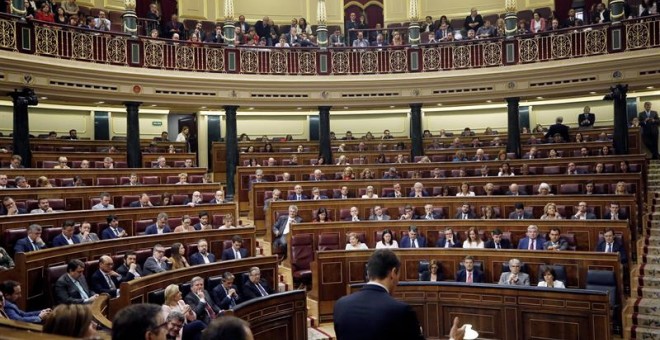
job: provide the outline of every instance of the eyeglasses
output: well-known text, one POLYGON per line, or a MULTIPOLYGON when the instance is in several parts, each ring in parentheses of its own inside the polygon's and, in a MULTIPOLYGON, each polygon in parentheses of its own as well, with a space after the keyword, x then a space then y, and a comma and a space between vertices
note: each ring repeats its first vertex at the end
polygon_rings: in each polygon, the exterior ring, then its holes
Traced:
POLYGON ((520 265, 510 265, 510 267, 520 267, 520 265))
POLYGON ((150 332, 158 332, 160 328, 167 328, 169 322, 165 322, 155 327, 150 329, 150 332))

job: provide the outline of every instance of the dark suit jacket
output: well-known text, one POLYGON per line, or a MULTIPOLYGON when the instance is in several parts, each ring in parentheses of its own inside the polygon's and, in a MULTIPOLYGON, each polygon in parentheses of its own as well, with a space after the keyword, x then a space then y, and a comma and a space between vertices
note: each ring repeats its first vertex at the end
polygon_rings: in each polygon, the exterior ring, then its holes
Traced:
MULTIPOLYGON (((400 244, 399 242, 399 247, 402 248, 411 248, 411 241, 407 235, 403 237, 402 238, 400 244)), ((417 235, 417 243, 420 248, 426 247, 426 240, 423 236, 417 235)))
POLYGON ((464 27, 467 32, 471 29, 472 29, 476 32, 479 27, 483 26, 483 20, 482 16, 479 14, 473 19, 471 15, 469 15, 465 18, 464 27), (471 27, 467 24, 473 23, 475 22, 479 24, 475 27, 471 27))
MULTIPOLYGON (((342 196, 340 192, 336 193, 333 196, 334 199, 341 199, 342 196)), ((348 198, 355 198, 354 194, 350 192, 346 195, 347 197, 348 198)))
MULTIPOLYGON (((618 252, 620 255, 620 262, 623 264, 627 263, 627 254, 623 246, 619 240, 615 239, 612 247, 613 252, 618 252)), ((597 245, 596 250, 594 251, 601 252, 605 252, 606 250, 606 244, 605 240, 601 240, 597 245)))
MULTIPOLYGON (((62 234, 59 234, 53 239, 52 244, 53 247, 56 247, 69 245, 65 238, 62 234)), ((76 244, 80 243, 80 239, 79 239, 76 237, 72 237, 72 240, 74 244, 76 244)))
POLYGON ((387 47, 388 45, 386 41, 383 41, 381 44, 381 46, 379 46, 377 41, 373 41, 371 44, 371 46, 378 47, 387 47))
MULTIPOLYGON (((288 214, 286 215, 280 216, 273 227, 273 232, 277 231, 278 232, 278 236, 276 236, 272 235, 276 238, 282 238, 284 237, 283 233, 289 218, 288 214)), ((297 215, 295 219, 296 223, 300 223, 302 222, 302 218, 298 216, 297 215)))
MULTIPOLYGON (((129 269, 124 263, 117 268, 116 272, 120 274, 122 276, 120 281, 125 282, 130 281, 136 278, 133 273, 129 273, 129 269)), ((141 267, 138 263, 136 266, 136 272, 141 276, 143 276, 143 272, 141 267)))
POLYGON ((198 319, 204 322, 208 325, 210 323, 211 319, 206 308, 207 303, 211 307, 214 313, 219 313, 220 309, 215 303, 208 292, 204 289, 204 298, 206 303, 201 302, 198 296, 193 293, 192 291, 185 296, 184 300, 186 304, 190 305, 192 309, 196 314, 198 319))
MULTIPOLYGON (((445 237, 441 237, 436 243, 436 247, 441 248, 445 248, 446 244, 447 241, 445 237)), ((462 242, 456 237, 454 237, 453 240, 453 245, 450 247, 455 248, 462 248, 462 242)))
POLYGON ((650 117, 653 121, 646 122, 646 111, 643 111, 638 114, 639 121, 644 133, 652 133, 657 135, 658 133, 657 127, 660 122, 658 114, 656 111, 651 110, 650 113, 650 117))
MULTIPOLYGON (((429 195, 427 191, 425 190, 423 190, 422 193, 422 197, 428 197, 429 195)), ((409 193, 408 197, 415 197, 415 192, 413 191, 409 193)))
POLYGON ((163 37, 170 39, 172 38, 173 33, 169 31, 173 30, 171 29, 176 29, 182 40, 185 38, 184 31, 185 30, 184 26, 181 22, 173 23, 170 19, 164 26, 163 32, 163 37))
MULTIPOLYGON (((529 248, 529 244, 530 240, 529 237, 524 237, 526 238, 521 239, 518 245, 518 249, 521 249, 526 250, 529 248)), ((535 250, 544 250, 543 245, 545 241, 543 240, 539 237, 535 238, 536 244, 535 250)))
POLYGON ((214 198, 210 200, 209 204, 218 204, 225 203, 225 201, 219 202, 218 202, 216 198, 214 198))
MULTIPOLYGON (((200 265, 205 263, 202 255, 198 252, 196 252, 190 256, 190 262, 189 260, 190 265, 200 265)), ((210 262, 210 263, 214 263, 216 261, 215 256, 215 255, 211 253, 207 253, 207 256, 210 262)))
MULTIPOLYGON (((84 303, 79 291, 72 280, 69 275, 65 273, 56 281, 54 289, 55 295, 55 304, 80 304, 84 303)), ((93 296, 94 292, 90 290, 88 286, 84 276, 81 276, 79 280, 80 284, 89 297, 93 296)))
MULTIPOLYGON (((388 192, 387 197, 393 197, 391 198, 395 197, 395 193, 393 190, 392 192, 388 192)), ((406 197, 406 196, 402 191, 401 196, 402 197, 406 197)))
MULTIPOLYGON (((511 249, 512 247, 511 242, 507 239, 502 238, 500 242, 500 247, 503 249, 511 249)), ((484 246, 486 248, 495 249, 495 244, 493 240, 491 239, 487 241, 484 246)))
POLYGON ((405 339, 410 340, 424 339, 416 314, 408 304, 398 301, 391 297, 385 289, 377 285, 367 284, 360 291, 341 298, 334 305, 334 328, 338 340, 362 340, 366 339, 391 340, 405 339))
MULTIPOLYGON (((244 302, 254 298, 261 297, 261 295, 256 285, 249 280, 244 283, 243 287, 242 296, 242 302, 244 302)), ((262 279, 260 282, 261 285, 268 294, 273 294, 272 289, 268 285, 266 281, 262 279)))
POLYGON ((109 294, 113 298, 117 296, 117 291, 121 282, 121 278, 116 277, 111 275, 111 279, 115 286, 114 290, 110 287, 103 273, 99 269, 92 275, 91 279, 92 291, 99 293, 105 293, 109 294))
MULTIPOLYGON (((586 219, 589 220, 593 219, 597 219, 595 215, 592 213, 587 213, 586 215, 586 219)), ((572 214, 571 219, 575 220, 577 219, 574 214, 573 216, 572 214)), ((611 216, 610 217, 611 219, 611 216)))
MULTIPOLYGON (((468 219, 477 219, 476 213, 475 215, 474 212, 470 211, 466 214, 468 214, 468 219)), ((455 219, 462 219, 463 212, 460 212, 455 215, 455 219)))
POLYGON ((562 27, 566 28, 570 27, 581 26, 583 25, 583 21, 579 19, 575 18, 572 20, 569 18, 568 18, 563 22, 562 27))
POLYGON ((594 125, 595 119, 595 114, 591 113, 585 114, 586 113, 582 113, 578 115, 578 122, 580 127, 590 127, 594 125), (587 119, 589 122, 588 124, 586 121, 587 119))
MULTIPOLYGON (((211 296, 214 301, 214 303, 218 306, 220 310, 229 310, 231 307, 231 302, 232 298, 227 295, 228 291, 224 287, 222 284, 218 284, 211 292, 211 296)), ((239 293, 237 287, 233 284, 230 289, 232 288, 237 291, 237 295, 239 293)), ((240 295, 239 298, 234 298, 235 304, 238 304, 240 300, 240 295)))
POLYGON ((129 207, 138 208, 143 207, 140 201, 134 201, 129 204, 129 207))
MULTIPOLYGON (((628 214, 620 211, 618 213, 618 219, 621 220, 627 220, 628 218, 628 214)), ((607 220, 611 220, 612 216, 611 217, 611 212, 607 212, 604 216, 603 219, 607 220)))
MULTIPOLYGON (((15 244, 14 249, 15 253, 23 252, 25 253, 33 251, 32 242, 29 238, 30 237, 24 237, 26 238, 19 239, 15 244)), ((46 246, 41 246, 37 245, 38 250, 40 250, 46 248, 46 246)))
MULTIPOLYGON (((235 259, 235 255, 233 247, 231 248, 225 249, 222 254, 221 260, 223 261, 228 260, 233 260, 235 259)), ((242 259, 248 257, 247 249, 243 248, 240 248, 239 251, 242 259)))
MULTIPOLYGON (((442 219, 443 217, 442 215, 436 212, 433 212, 431 215, 432 219, 435 220, 442 219)), ((416 215, 412 218, 422 220, 426 220, 427 215, 425 214, 421 214, 423 215, 416 215)))
MULTIPOLYGON (((293 201, 297 200, 297 195, 295 194, 290 194, 292 195, 288 195, 287 200, 291 200, 293 201)), ((305 194, 301 194, 301 200, 309 200, 309 197, 306 195, 305 194)))
MULTIPOLYGON (((102 231, 101 238, 103 240, 110 239, 114 239, 119 237, 113 233, 111 228, 109 226, 102 231)), ((124 229, 120 227, 119 226, 117 229, 120 235, 124 230, 124 229)))
POLYGON ((549 127, 549 128, 545 136, 544 137, 546 140, 551 137, 558 133, 562 136, 564 142, 569 142, 570 140, 569 134, 569 130, 568 126, 561 124, 554 124, 549 127))
MULTIPOLYGON (((157 233, 157 225, 154 223, 146 228, 146 232, 145 230, 146 235, 156 235, 157 233)), ((168 233, 172 232, 168 225, 165 225, 164 229, 163 227, 163 233, 168 233)))
MULTIPOLYGON (((533 214, 526 211, 523 214, 523 219, 533 219, 533 214)), ((519 219, 517 214, 514 210, 513 212, 509 214, 509 219, 519 219)))
MULTIPOLYGON (((474 267, 472 275, 473 283, 483 283, 484 279, 483 273, 475 268, 474 267)), ((465 269, 463 269, 458 272, 456 276, 456 282, 461 282, 466 283, 467 277, 467 273, 465 269)))
POLYGON ((145 275, 149 275, 154 273, 158 273, 167 270, 167 263, 165 262, 160 263, 156 261, 156 259, 152 256, 151 256, 145 261, 144 266, 143 274, 145 275))

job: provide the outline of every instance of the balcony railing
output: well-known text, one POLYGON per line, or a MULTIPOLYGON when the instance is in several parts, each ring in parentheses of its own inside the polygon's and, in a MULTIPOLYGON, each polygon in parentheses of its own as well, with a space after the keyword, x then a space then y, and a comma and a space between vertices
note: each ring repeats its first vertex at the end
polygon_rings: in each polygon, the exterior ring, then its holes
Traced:
POLYGON ((23 22, 16 17, 4 15, 0 17, 0 49, 11 50, 20 53, 98 63, 167 70, 243 74, 298 75, 356 75, 429 72, 515 65, 585 57, 660 47, 660 16, 646 17, 610 24, 587 26, 532 35, 517 36, 511 39, 495 38, 421 45, 417 47, 403 46, 383 48, 352 48, 348 47, 323 49, 315 48, 229 47, 220 44, 198 43, 141 37, 134 38, 126 34, 111 32, 101 32, 34 21, 23 22))

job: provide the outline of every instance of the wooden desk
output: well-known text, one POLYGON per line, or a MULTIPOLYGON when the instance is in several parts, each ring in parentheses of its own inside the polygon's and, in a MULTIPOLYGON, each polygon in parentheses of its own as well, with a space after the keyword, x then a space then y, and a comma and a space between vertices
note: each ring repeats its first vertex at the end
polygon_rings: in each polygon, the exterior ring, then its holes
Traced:
MULTIPOLYGON (((60 156, 66 156, 69 166, 72 167, 72 161, 78 161, 87 160, 91 162, 91 167, 94 167, 94 161, 102 161, 106 157, 111 157, 114 162, 127 162, 127 157, 126 153, 102 153, 98 152, 92 153, 87 152, 45 151, 37 151, 32 153, 32 168, 44 168, 43 161, 57 161, 60 156)), ((160 156, 164 156, 169 166, 175 167, 175 161, 183 162, 187 159, 192 159, 195 164, 196 154, 192 153, 178 153, 174 154, 166 153, 142 153, 142 168, 152 168, 152 162, 156 161, 160 156)), ((0 160, 2 163, 9 162, 11 155, 10 153, 1 155, 0 160)))
POLYGON ((148 302, 148 293, 166 288, 169 284, 176 283, 181 283, 189 281, 196 276, 200 276, 204 278, 215 276, 219 276, 228 271, 233 273, 237 278, 241 277, 241 273, 248 272, 250 268, 255 266, 260 268, 261 273, 261 277, 267 281, 271 287, 278 283, 278 268, 276 255, 266 257, 252 257, 239 260, 226 261, 158 273, 127 282, 122 283, 120 287, 120 297, 110 300, 109 305, 109 318, 113 318, 116 313, 124 307, 136 303, 144 303, 148 302))
MULTIPOLYGON (((127 140, 114 140, 110 141, 98 140, 80 139, 76 140, 60 139, 30 138, 30 145, 32 151, 58 151, 63 147, 68 148, 73 147, 75 151, 84 152, 97 152, 100 150, 106 149, 112 146, 119 150, 126 150, 127 144, 127 140)), ((154 141, 151 139, 142 139, 139 146, 143 149, 155 145, 155 147, 163 152, 167 152, 169 145, 174 145, 176 149, 183 150, 187 149, 186 143, 169 141, 167 142, 154 141)), ((13 140, 11 137, 2 137, 0 140, 0 145, 11 147, 13 140)))
MULTIPOLYGON (((416 313, 425 338, 430 339, 447 339, 455 317, 459 317, 461 324, 471 324, 479 333, 479 338, 516 340, 521 339, 581 339, 602 340, 611 339, 609 311, 609 299, 606 293, 597 291, 570 289, 553 289, 534 287, 503 286, 483 284, 466 284, 446 282, 431 283, 425 282, 402 282, 395 289, 393 297, 410 305, 416 313)), ((356 284, 349 287, 349 293, 353 293, 362 288, 364 284, 356 284)))
MULTIPOLYGON (((616 274, 617 286, 616 303, 620 305, 623 300, 623 287, 622 272, 617 253, 575 252, 556 252, 517 250, 454 249, 421 248, 423 249, 399 249, 395 250, 401 261, 400 281, 418 281, 418 273, 419 261, 435 259, 442 263, 443 272, 447 280, 453 280, 461 261, 468 255, 483 263, 485 283, 498 283, 502 270, 502 264, 515 257, 525 264, 532 285, 536 285, 540 266, 545 264, 562 265, 566 268, 568 279, 566 283, 567 288, 585 288, 588 269, 612 270, 616 274)), ((335 301, 346 294, 348 285, 365 282, 365 266, 374 250, 348 251, 319 251, 311 267, 314 285, 309 297, 318 301, 318 314, 321 322, 331 321, 335 301)), ((534 304, 532 308, 539 308, 539 304, 534 304)), ((605 305, 602 310, 607 310, 605 305)))
MULTIPOLYGON (((119 184, 122 177, 129 178, 132 173, 136 173, 140 179, 145 176, 154 176, 159 177, 160 183, 167 183, 168 176, 177 176, 182 172, 182 168, 170 168, 164 169, 146 168, 132 169, 128 168, 122 169, 46 169, 30 168, 28 169, 1 169, 0 173, 7 175, 11 183, 16 176, 22 176, 32 183, 40 176, 45 176, 51 179, 61 179, 65 178, 72 179, 76 176, 80 176, 85 184, 91 186, 97 183, 97 178, 116 178, 119 184)), ((188 168, 184 171, 190 176, 195 175, 203 177, 206 173, 206 168, 188 168)))

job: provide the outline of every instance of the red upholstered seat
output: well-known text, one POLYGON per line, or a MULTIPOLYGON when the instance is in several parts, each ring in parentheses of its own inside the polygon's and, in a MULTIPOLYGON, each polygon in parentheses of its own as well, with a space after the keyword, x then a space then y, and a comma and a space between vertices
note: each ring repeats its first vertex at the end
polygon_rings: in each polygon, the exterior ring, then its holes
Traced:
POLYGON ((310 265, 313 260, 313 234, 301 234, 292 236, 290 244, 291 252, 291 260, 292 274, 294 282, 294 285, 299 284, 304 284, 309 290, 311 287, 312 274, 310 265))
POLYGON ((328 250, 335 250, 342 249, 345 247, 340 247, 339 240, 339 233, 320 233, 318 241, 318 245, 317 247, 319 251, 328 250))
POLYGON ((45 269, 46 273, 46 287, 49 287, 45 291, 51 306, 57 305, 54 298, 54 287, 55 283, 59 277, 66 273, 67 264, 61 264, 63 265, 50 266, 45 269))
POLYGON ((96 185, 99 186, 116 186, 117 184, 117 178, 115 177, 99 177, 98 179, 97 177, 96 185))
POLYGON ((142 177, 141 183, 145 185, 155 185, 160 184, 160 177, 156 176, 146 176, 142 177))
POLYGON ((139 220, 135 222, 134 226, 135 234, 138 235, 144 235, 148 226, 154 223, 153 220, 149 219, 147 220, 139 220))

